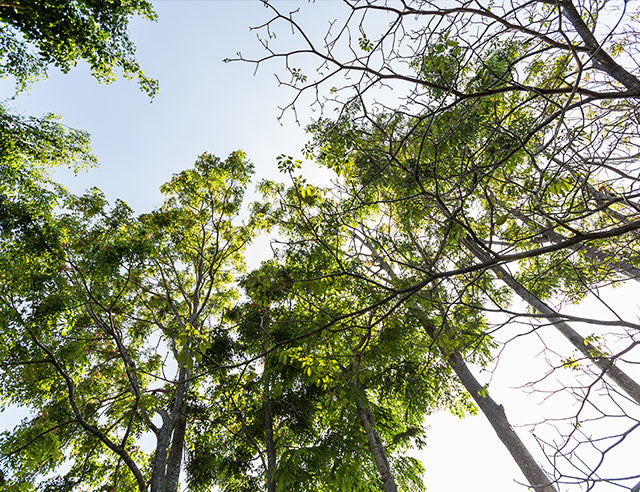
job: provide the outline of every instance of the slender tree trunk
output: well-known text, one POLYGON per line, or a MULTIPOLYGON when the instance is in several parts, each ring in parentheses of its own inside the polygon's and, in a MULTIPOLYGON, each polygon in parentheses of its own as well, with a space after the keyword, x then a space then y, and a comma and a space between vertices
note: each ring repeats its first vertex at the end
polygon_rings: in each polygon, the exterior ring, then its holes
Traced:
POLYGON ((184 414, 184 408, 182 408, 174 424, 171 446, 168 459, 166 466, 165 483, 164 492, 177 492, 178 488, 181 469, 187 423, 186 417, 184 414))
POLYGON ((507 418, 502 405, 498 405, 489 395, 481 396, 480 392, 482 388, 470 371, 462 357, 458 352, 454 352, 449 359, 449 363, 464 386, 471 395, 494 429, 499 438, 508 450, 529 483, 536 492, 558 492, 555 487, 527 449, 513 429, 507 418))
MULTIPOLYGON (((614 382, 636 402, 640 403, 640 385, 614 364, 614 360, 603 356, 599 356, 600 351, 586 340, 567 323, 563 321, 558 313, 529 291, 504 269, 500 265, 492 268, 511 289, 526 302, 548 319, 565 338, 570 341, 575 348, 602 370, 605 375, 614 382)), ((464 239, 465 246, 481 261, 486 261, 490 258, 480 247, 469 240, 464 239)))
MULTIPOLYGON (((543 470, 538 464, 513 429, 507 419, 502 406, 497 404, 488 396, 482 399, 478 392, 482 387, 468 369, 462 357, 457 351, 449 358, 448 362, 465 388, 474 400, 496 432, 499 438, 511 455, 527 480, 536 492, 557 492, 556 488, 551 482, 543 470)), ((437 333, 430 321, 416 305, 411 305, 410 310, 422 323, 424 328, 433 340, 437 337, 437 333)), ((389 275, 392 279, 397 280, 397 276, 388 263, 380 256, 376 255, 380 265, 389 275)), ((370 250, 375 254, 376 250, 373 245, 365 241, 370 250)))
POLYGON ((156 431, 157 444, 153 463, 150 492, 176 492, 178 487, 187 422, 184 414, 185 400, 188 388, 189 371, 183 363, 180 369, 178 378, 181 382, 177 385, 175 397, 170 411, 162 410, 161 414, 163 422, 162 427, 156 431))
POLYGON ((536 309, 548 319, 564 337, 568 339, 576 349, 603 371, 606 376, 614 382, 625 392, 638 403, 640 403, 640 385, 631 378, 622 370, 616 366, 613 359, 610 359, 605 356, 599 356, 600 351, 586 340, 567 323, 561 319, 560 315, 516 281, 512 276, 505 272, 502 279, 509 286, 526 302, 536 309))
POLYGON ((356 401, 356 409, 362 425, 367 437, 369 449, 373 457, 377 469, 384 487, 385 492, 396 492, 398 491, 382 441, 378 433, 375 421, 369 407, 366 395, 358 383, 356 387, 358 394, 356 401))
MULTIPOLYGON (((470 371, 460 353, 456 350, 449 358, 448 362, 467 391, 472 397, 495 431, 498 437, 514 459, 524 476, 536 492, 557 492, 556 488, 533 457, 512 427, 507 418, 502 405, 497 404, 487 393, 484 397, 480 394, 483 388, 470 371)), ((421 312, 417 312, 418 317, 425 322, 425 328, 433 340, 437 336, 437 332, 421 312)))
POLYGON ((269 376, 266 372, 267 368, 267 361, 265 360, 264 402, 265 418, 265 442, 267 458, 267 467, 266 471, 267 485, 268 492, 276 492, 276 482, 274 476, 277 461, 273 425, 273 418, 270 394, 270 385, 269 376))
POLYGON ((169 437, 171 430, 169 415, 165 413, 162 415, 163 423, 161 427, 157 432, 156 437, 157 441, 156 446, 152 469, 152 474, 150 486, 150 492, 164 492, 167 451, 169 443, 169 437))

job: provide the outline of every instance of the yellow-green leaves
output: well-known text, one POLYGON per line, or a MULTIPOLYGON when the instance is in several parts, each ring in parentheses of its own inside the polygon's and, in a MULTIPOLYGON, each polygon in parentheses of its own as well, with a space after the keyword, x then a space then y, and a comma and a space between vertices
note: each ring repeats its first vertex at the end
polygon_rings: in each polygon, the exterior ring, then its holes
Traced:
POLYGON ((276 158, 277 162, 277 166, 280 172, 286 173, 290 173, 297 169, 301 167, 302 162, 299 160, 293 158, 293 157, 282 154, 276 158))
POLYGON ((367 52, 371 52, 373 49, 374 45, 372 41, 370 40, 365 36, 361 36, 358 40, 358 44, 363 51, 367 52))

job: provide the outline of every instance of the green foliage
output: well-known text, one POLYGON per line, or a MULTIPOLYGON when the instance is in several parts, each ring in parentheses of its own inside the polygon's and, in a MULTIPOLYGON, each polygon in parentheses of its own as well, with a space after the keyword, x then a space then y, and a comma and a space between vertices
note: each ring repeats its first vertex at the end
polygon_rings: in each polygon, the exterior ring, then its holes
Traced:
MULTIPOLYGON (((121 69, 125 77, 138 79, 141 89, 153 96, 157 91, 157 82, 145 76, 134 58, 134 47, 128 36, 127 27, 132 16, 139 15, 151 20, 155 17, 150 4, 143 0, 132 0, 104 3, 83 0, 61 1, 11 0, 0 4, 0 78, 14 77, 17 92, 24 90, 31 82, 45 75, 49 66, 53 65, 65 72, 82 60, 87 61, 96 79, 109 82, 115 77, 114 70, 121 69)), ((78 170, 97 163, 89 148, 89 136, 85 132, 68 129, 58 122, 58 117, 51 115, 39 118, 14 115, 0 103, 0 198, 4 213, 13 208, 27 207, 36 202, 49 168, 62 165, 78 170)))
MULTIPOLYGON (((133 220, 125 204, 118 204, 110 211, 105 210, 105 199, 96 191, 78 199, 58 190, 58 198, 49 193, 49 200, 59 199, 67 212, 57 216, 46 210, 28 215, 10 231, 3 227, 1 260, 4 268, 0 307, 3 335, 12 341, 2 349, 3 370, 2 405, 22 405, 38 410, 37 415, 25 419, 19 427, 4 435, 0 444, 7 479, 27 490, 55 488, 54 483, 76 484, 89 468, 96 484, 107 475, 114 462, 101 460, 104 450, 94 436, 81 431, 79 420, 93 421, 99 417, 112 438, 122 429, 122 411, 126 415, 135 399, 128 389, 124 360, 119 357, 114 334, 110 334, 103 317, 105 306, 112 320, 131 307, 133 295, 119 276, 119 269, 136 270, 144 249, 135 238, 124 237, 110 230, 115 221, 121 226, 133 220), (64 475, 50 480, 49 485, 39 479, 48 473, 59 473, 59 468, 73 455, 83 456, 64 475), (69 397, 74 400, 78 413, 72 410, 69 397), (69 393, 68 381, 72 381, 73 397, 69 393)), ((122 320, 127 330, 129 356, 140 370, 153 371, 160 360, 138 351, 146 332, 138 323, 122 320)), ((132 437, 139 436, 145 427, 139 416, 128 426, 132 437)), ((149 410, 151 401, 143 401, 134 405, 149 410)), ((122 484, 133 479, 123 470, 122 484)))
POLYGON ((458 41, 450 37, 448 33, 444 33, 434 42, 429 43, 424 54, 412 60, 411 65, 418 73, 420 80, 436 86, 438 88, 432 88, 432 94, 436 97, 440 97, 446 94, 447 88, 455 88, 465 72, 464 50, 458 41))
MULTIPOLYGON (((455 354, 481 366, 491 360, 494 347, 488 311, 510 304, 504 270, 491 271, 469 243, 490 250, 500 243, 508 253, 528 251, 581 229, 605 228, 623 221, 587 193, 590 187, 615 198, 616 190, 557 161, 564 150, 545 150, 564 128, 550 129, 544 121, 571 101, 562 90, 570 73, 570 56, 531 57, 522 71, 514 67, 531 48, 518 38, 487 43, 475 57, 447 32, 412 54, 411 65, 430 100, 417 114, 374 112, 362 119, 362 102, 345 106, 336 121, 322 118, 309 127, 313 140, 304 150, 340 177, 335 188, 314 187, 296 173, 302 163, 285 154, 277 157, 278 169, 290 176, 291 186, 262 182, 263 202, 244 211, 242 202, 254 168, 240 151, 223 160, 206 153, 160 188, 166 198, 161 208, 138 217, 123 201, 110 206, 97 188, 75 197, 46 179, 47 165, 92 165, 87 134, 66 130, 53 119, 19 118, 0 108, 0 227, 0 331, 7 343, 0 349, 3 407, 16 404, 35 410, 14 429, 0 436, 4 486, 13 490, 108 489, 142 489, 158 474, 179 418, 185 418, 188 483, 192 490, 254 491, 264 489, 268 478, 278 490, 373 491, 382 487, 371 451, 379 443, 401 491, 424 490, 422 463, 403 454, 425 444, 424 419, 441 408, 460 416, 477 412, 471 398, 490 396, 486 385, 470 396, 453 377, 450 361, 455 354), (245 274, 244 249, 260 230, 273 227, 280 234, 276 258, 245 274), (143 453, 135 444, 149 431, 158 437, 154 453, 143 453), (535 85, 548 96, 544 101, 511 90, 525 83, 535 85), (365 431, 367 421, 377 439, 365 431)), ((147 1, 120 2, 107 11, 80 0, 41 6, 19 0, 0 7, 0 74, 15 76, 19 90, 53 64, 65 71, 84 58, 99 80, 112 80, 114 68, 136 78, 150 95, 157 89, 136 64, 125 28, 132 14, 154 17, 147 1)), ((522 256, 516 279, 542 300, 561 295, 578 302, 594 286, 611 280, 616 261, 639 264, 621 239, 584 242, 583 249, 522 256), (588 253, 600 250, 600 263, 588 253)), ((580 128, 565 130, 575 147, 586 146, 594 136, 580 128)), ((609 357, 595 334, 584 340, 593 359, 609 357)), ((380 46, 362 35, 357 46, 367 54, 380 46)), ((308 81, 301 69, 290 68, 294 85, 308 81)), ((578 358, 563 358, 563 367, 580 369, 578 358)))
POLYGON ((57 118, 51 115, 42 119, 24 118, 9 113, 0 105, 0 197, 5 214, 9 214, 9 209, 24 207, 34 209, 45 205, 43 199, 48 193, 44 190, 49 187, 47 175, 50 168, 62 165, 72 167, 76 170, 94 165, 96 161, 89 148, 89 138, 86 133, 74 130, 69 130, 57 122, 57 118))
POLYGON ((97 188, 76 197, 59 188, 43 189, 38 202, 24 201, 2 214, 3 225, 0 240, 0 264, 3 268, 0 292, 0 330, 9 343, 2 346, 2 405, 20 405, 38 411, 0 439, 2 463, 7 483, 22 490, 52 490, 66 486, 100 487, 115 483, 127 491, 152 476, 151 457, 136 446, 143 433, 153 431, 159 437, 173 426, 155 427, 150 419, 156 414, 169 415, 172 408, 186 406, 185 398, 197 400, 200 388, 215 383, 215 378, 190 380, 204 361, 227 362, 233 354, 228 350, 229 334, 210 326, 235 299, 234 281, 243 264, 243 249, 262 222, 255 215, 243 224, 239 218, 244 191, 253 169, 240 151, 223 160, 203 153, 192 170, 181 172, 161 188, 167 197, 162 208, 137 218, 123 201, 110 206, 97 188), (166 374, 169 357, 177 371, 173 377, 166 374), (118 455, 106 442, 117 442, 122 451, 118 455), (125 466, 122 461, 125 454, 132 461, 125 466), (87 433, 87 425, 97 430, 87 433), (182 386, 187 392, 174 392, 182 386))
POLYGON ((366 36, 361 36, 363 37, 358 38, 358 44, 362 50, 366 52, 370 52, 372 51, 374 46, 372 41, 367 38, 366 36))
POLYGON ((146 77, 134 57, 135 49, 128 36, 128 23, 133 16, 138 15, 150 20, 156 19, 151 4, 144 0, 124 0, 104 5, 98 2, 83 0, 66 1, 60 0, 41 2, 34 0, 11 0, 0 5, 0 77, 11 76, 15 78, 18 90, 22 90, 33 80, 45 75, 49 65, 54 65, 65 73, 82 59, 88 63, 94 76, 100 81, 109 82, 115 79, 114 69, 122 70, 124 77, 138 79, 141 89, 152 97, 157 91, 157 81, 146 77))

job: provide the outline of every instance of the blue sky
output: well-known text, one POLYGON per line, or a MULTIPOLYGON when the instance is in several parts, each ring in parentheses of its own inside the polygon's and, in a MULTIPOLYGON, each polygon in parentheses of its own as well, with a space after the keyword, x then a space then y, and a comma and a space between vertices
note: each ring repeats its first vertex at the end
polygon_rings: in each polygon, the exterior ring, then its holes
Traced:
MULTIPOLYGON (((110 200, 121 198, 139 212, 148 211, 162 202, 158 187, 175 173, 191 166, 197 155, 206 151, 224 158, 235 149, 243 149, 255 165, 257 179, 284 179, 277 171, 276 156, 282 154, 299 156, 307 139, 303 127, 296 124, 291 115, 280 123, 275 119, 280 113, 278 107, 290 102, 291 93, 278 86, 273 73, 279 66, 266 64, 254 76, 254 66, 242 63, 223 64, 223 59, 241 51, 245 54, 261 54, 260 47, 249 27, 263 22, 268 14, 258 1, 248 0, 170 1, 155 1, 158 23, 134 21, 131 30, 140 62, 146 73, 160 81, 160 92, 153 101, 139 91, 135 82, 122 79, 110 85, 98 84, 82 64, 66 75, 52 69, 49 79, 37 83, 26 93, 19 96, 11 105, 21 113, 38 115, 50 112, 62 115, 65 125, 91 132, 94 151, 100 162, 100 167, 76 176, 68 172, 57 172, 57 178, 73 191, 78 193, 91 186, 100 187, 110 200)), ((426 483, 432 492, 472 490, 476 492, 527 489, 514 484, 523 477, 482 416, 461 421, 452 416, 440 414, 428 419, 428 449, 422 454, 427 468, 426 483)), ((505 406, 513 421, 521 420, 515 402, 527 403, 527 397, 509 388, 527 380, 528 375, 508 371, 496 376, 491 386, 498 401, 510 401, 505 406)), ((515 359, 535 356, 539 348, 533 344, 513 352, 515 359)), ((315 169, 310 162, 304 170, 312 178, 325 181, 330 173, 315 169)), ((317 0, 315 9, 336 9, 339 3, 328 0, 317 0)), ((300 117, 303 125, 316 115, 303 110, 300 117)), ((308 2, 281 2, 284 7, 304 5, 308 2)), ((0 87, 5 94, 10 94, 10 85, 5 82, 0 87)), ((323 30, 327 24, 319 23, 313 29, 323 30)), ((267 249, 263 243, 252 250, 267 249)), ((527 440, 535 450, 533 438, 527 440)), ((9 420, 19 415, 4 415, 9 420)), ((486 382, 488 373, 479 378, 486 382)))
POLYGON ((58 174, 58 178, 77 193, 90 186, 99 186, 110 198, 121 197, 139 212, 159 204, 159 186, 175 173, 192 165, 197 155, 205 151, 224 157, 234 150, 241 149, 247 152, 261 177, 277 178, 275 158, 279 153, 298 155, 306 139, 303 128, 290 121, 277 123, 278 106, 286 103, 288 94, 279 90, 272 70, 261 69, 254 77, 254 68, 247 64, 221 62, 237 52, 259 52, 260 48, 248 27, 264 19, 266 9, 253 0, 227 1, 156 1, 155 8, 160 18, 155 24, 136 19, 132 24, 131 32, 144 73, 160 80, 160 91, 153 101, 139 91, 136 82, 122 79, 108 85, 96 83, 83 63, 66 75, 52 69, 49 78, 36 84, 11 105, 25 114, 40 114, 51 112, 62 115, 64 124, 91 132, 93 148, 100 161, 99 168, 75 177, 67 173, 58 174))

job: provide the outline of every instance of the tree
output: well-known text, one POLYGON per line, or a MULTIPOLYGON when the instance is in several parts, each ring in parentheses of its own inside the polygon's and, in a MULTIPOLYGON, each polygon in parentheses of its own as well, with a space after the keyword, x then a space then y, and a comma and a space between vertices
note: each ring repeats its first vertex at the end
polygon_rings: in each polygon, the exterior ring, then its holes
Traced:
MULTIPOLYGON (((430 225, 432 214, 425 215, 425 202, 416 207, 411 201, 392 198, 384 200, 385 193, 398 196, 392 180, 385 176, 374 185, 370 179, 365 189, 360 182, 349 183, 362 193, 355 193, 349 186, 343 187, 334 200, 317 207, 314 189, 294 178, 298 203, 287 205, 295 211, 289 220, 298 227, 299 235, 291 238, 293 244, 300 244, 304 235, 317 249, 339 261, 333 276, 343 276, 350 279, 346 285, 337 283, 340 298, 348 300, 326 320, 326 324, 347 325, 350 333, 360 324, 368 329, 374 363, 368 369, 368 379, 389 378, 387 384, 400 380, 412 380, 416 386, 399 398, 421 393, 428 398, 430 408, 447 408, 459 416, 465 413, 455 401, 462 385, 488 418, 534 488, 541 491, 556 490, 509 424, 503 408, 495 402, 468 369, 465 359, 485 365, 493 343, 481 307, 489 299, 506 299, 504 289, 495 289, 486 280, 476 289, 465 288, 466 277, 461 285, 448 286, 447 272, 433 283, 426 292, 416 292, 413 283, 428 268, 431 275, 437 275, 437 266, 452 262, 457 253, 457 243, 439 244, 437 240, 438 226, 430 225), (441 259, 430 259, 428 267, 421 267, 431 253, 419 244, 425 236, 439 248, 441 259), (380 365, 380 352, 394 353, 392 369, 380 365), (358 303, 350 299, 354 291, 367 293, 358 303), (329 237, 321 232, 325 228, 331 231, 329 237), (397 371, 397 367, 406 368, 407 373, 397 371), (403 345, 394 345, 403 339, 403 345), (452 378, 454 372, 459 382, 452 378)), ((410 196, 414 193, 404 178, 400 184, 410 196)), ((395 423, 395 429, 407 424, 406 416, 395 423)), ((421 413, 411 425, 420 428, 421 413)), ((326 316, 333 311, 325 307, 322 312, 326 316)), ((470 408, 468 401, 462 408, 470 408)))
MULTIPOLYGON (((415 444, 422 442, 422 422, 425 415, 438 408, 446 408, 460 416, 473 409, 469 399, 451 376, 451 369, 446 359, 439 357, 439 341, 434 341, 433 332, 424 329, 424 322, 416 323, 415 311, 400 307, 394 294, 395 286, 387 285, 379 274, 375 278, 369 273, 380 265, 376 257, 366 255, 355 225, 369 220, 370 208, 355 206, 351 201, 332 196, 334 190, 314 188, 296 176, 293 188, 269 187, 270 192, 277 194, 267 202, 279 204, 275 212, 284 235, 285 246, 282 253, 287 259, 288 270, 301 286, 294 290, 309 320, 301 324, 300 347, 288 349, 307 371, 309 377, 329 392, 326 411, 330 416, 340 409, 340 420, 324 420, 333 429, 343 429, 342 418, 356 419, 357 427, 346 431, 347 435, 359 434, 366 439, 371 461, 375 464, 381 487, 387 490, 422 488, 421 482, 415 478, 420 472, 417 464, 395 455, 416 439, 415 444)), ((486 351, 486 343, 476 344, 474 360, 481 360, 486 351)), ((282 158, 281 168, 291 170, 296 165, 292 159, 282 158)), ((456 342, 449 338, 450 346, 456 342)))
MULTIPOLYGON (((3 103, 0 107, 0 226, 3 273, 0 328, 10 341, 3 349, 4 374, 3 405, 26 404, 40 411, 35 418, 27 418, 11 433, 4 433, 2 466, 11 470, 5 480, 16 490, 73 488, 78 483, 92 484, 108 482, 109 466, 114 467, 113 487, 146 489, 145 455, 132 445, 133 438, 153 426, 147 413, 149 399, 140 393, 140 385, 149 382, 137 370, 158 370, 158 359, 139 352, 145 333, 143 323, 121 318, 123 308, 139 309, 128 275, 140 271, 149 250, 129 209, 120 202, 110 211, 99 191, 76 198, 48 179, 47 172, 51 166, 65 165, 77 168, 95 164, 86 132, 65 129, 52 114, 43 118, 25 117, 10 113, 3 103), (70 454, 80 456, 64 475, 45 477, 46 472, 55 472, 70 454), (91 240, 103 241, 103 245, 91 244, 91 240), (60 207, 66 207, 68 213, 61 215, 60 207)), ((34 80, 45 75, 51 63, 65 72, 82 59, 88 62, 96 79, 108 82, 114 78, 114 69, 121 68, 126 77, 138 78, 141 88, 151 96, 157 91, 157 82, 145 76, 133 56, 134 50, 126 29, 131 15, 140 14, 152 20, 154 15, 148 1, 120 2, 104 5, 93 2, 38 2, 19 0, 0 3, 0 77, 13 76, 19 93, 34 80)))
MULTIPOLYGON (((444 284, 445 313, 467 308, 479 313, 498 311, 514 319, 529 319, 536 332, 539 318, 546 317, 579 346, 580 356, 598 367, 588 380, 573 384, 577 411, 559 431, 559 444, 543 443, 554 466, 555 481, 592 487, 602 481, 627 482, 635 478, 599 476, 605 458, 635 429, 635 381, 617 366, 634 360, 637 324, 633 320, 573 318, 548 305, 567 299, 575 303, 606 285, 630 277, 637 267, 637 211, 635 200, 637 150, 635 102, 640 85, 632 53, 638 34, 631 15, 611 2, 578 5, 569 1, 484 6, 459 2, 445 8, 433 2, 344 2, 345 16, 330 24, 330 30, 319 38, 303 25, 304 15, 282 12, 267 1, 273 16, 258 29, 267 53, 261 57, 240 59, 258 64, 282 58, 290 80, 278 79, 295 92, 287 111, 304 102, 306 93, 325 111, 335 108, 338 115, 312 124, 315 142, 307 151, 342 177, 345 208, 371 209, 372 216, 358 225, 363 244, 371 243, 404 283, 388 293, 390 301, 407 303, 444 284), (596 418, 585 408, 605 408, 609 403, 620 408, 628 427, 623 431, 595 438, 581 427, 586 421, 607 419, 604 409, 596 418), (495 294, 503 281, 532 305, 534 312, 514 313, 507 298, 495 294), (282 26, 293 32, 300 44, 281 48, 275 35, 282 26), (600 327, 622 327, 621 342, 611 351, 604 346, 614 341, 600 327), (592 335, 578 335, 569 321, 589 322, 592 335), (596 450, 596 457, 582 462, 574 456, 587 446, 596 450), (485 299, 465 300, 464 296, 477 289, 485 299), (595 401, 600 390, 610 402, 595 401), (617 384, 632 397, 631 401, 618 391, 617 384), (604 382, 610 375, 617 385, 604 382), (600 448, 600 440, 612 443, 600 448)), ((577 367, 574 355, 564 353, 552 373, 563 367, 577 367)), ((361 280, 370 284, 380 276, 372 272, 361 280)), ((346 220, 346 235, 356 228, 346 220)))
MULTIPOLYGON (((233 298, 233 273, 242 268, 242 252, 259 223, 258 215, 243 224, 238 221, 244 188, 253 169, 239 151, 224 161, 203 153, 193 169, 177 175, 161 189, 167 198, 161 209, 136 218, 125 204, 119 201, 111 210, 98 190, 77 198, 61 191, 48 197, 65 208, 17 218, 11 228, 2 229, 3 284, 0 296, 3 336, 12 341, 3 348, 3 403, 29 406, 40 411, 3 436, 1 443, 6 482, 18 490, 56 490, 80 485, 117 490, 136 488, 142 491, 177 491, 189 421, 188 400, 198 397, 200 389, 216 382, 197 370, 204 354, 220 346, 219 339, 229 335, 213 330, 217 318, 233 298), (151 454, 138 447, 143 433, 152 433, 156 440, 151 454), (64 463, 71 464, 68 471, 59 469, 64 463)), ((216 361, 224 365, 224 352, 216 361)))
MULTIPOLYGON (((270 214, 286 240, 276 255, 279 262, 268 261, 241 281, 248 300, 229 311, 226 317, 237 338, 236 359, 245 361, 241 371, 229 372, 227 383, 208 392, 206 400, 217 403, 197 405, 198 424, 192 428, 197 444, 189 460, 190 486, 202 490, 214 483, 224 490, 245 490, 266 485, 267 490, 284 490, 301 487, 320 490, 421 490, 421 463, 401 455, 409 446, 423 443, 422 421, 426 413, 443 406, 460 415, 472 410, 471 402, 450 375, 449 364, 434 356, 432 337, 418 325, 414 331, 405 328, 415 317, 406 311, 390 309, 381 302, 378 310, 368 305, 382 294, 360 283, 361 276, 367 269, 352 249, 353 243, 335 235, 336 228, 343 228, 343 216, 334 214, 339 204, 330 198, 330 190, 317 189, 298 179, 290 190, 270 182, 262 185, 266 203, 272 204, 270 214), (353 315, 354 306, 362 306, 362 312, 353 315)), ((292 159, 282 157, 282 168, 296 165, 292 159)), ((483 349, 478 345, 477 358, 483 349)))
MULTIPOLYGON (((413 296, 422 296, 421 291, 445 282, 453 286, 443 297, 448 299, 446 311, 455 311, 456 306, 469 310, 490 311, 489 303, 503 311, 510 311, 506 299, 491 291, 491 284, 504 282, 566 336, 587 360, 593 361, 600 369, 585 386, 586 394, 579 392, 577 397, 598 405, 588 389, 602 382, 603 375, 611 379, 637 403, 638 383, 616 365, 636 345, 632 337, 613 355, 592 344, 597 335, 581 336, 559 314, 528 290, 501 266, 503 252, 495 253, 487 245, 500 244, 501 248, 524 251, 519 259, 526 279, 530 274, 538 292, 546 297, 561 291, 579 299, 604 281, 609 282, 621 264, 617 258, 594 269, 594 258, 586 257, 577 262, 560 250, 564 243, 571 247, 568 237, 539 249, 538 233, 510 226, 509 218, 495 219, 499 226, 507 223, 507 233, 488 231, 494 227, 490 217, 483 216, 483 209, 493 214, 493 207, 474 203, 475 195, 459 193, 459 181, 472 180, 483 190, 500 189, 495 184, 465 175, 450 177, 451 162, 472 152, 459 145, 450 150, 440 147, 437 163, 442 162, 442 169, 427 161, 431 180, 416 179, 414 156, 422 154, 429 158, 430 147, 422 142, 418 153, 409 141, 399 144, 389 135, 402 133, 397 126, 383 135, 388 141, 381 143, 376 132, 386 128, 379 120, 376 127, 354 129, 331 121, 315 128, 320 157, 332 167, 348 166, 342 198, 348 203, 347 208, 370 209, 373 215, 356 226, 349 222, 345 234, 355 234, 368 250, 377 251, 390 277, 402 277, 402 271, 414 279, 395 291, 399 295, 411 291, 413 296), (485 294, 485 299, 466 300, 463 296, 477 288, 485 294), (496 275, 492 280, 482 273, 485 268, 492 268, 496 275), (386 149, 394 147, 398 149, 390 159, 386 149), (352 145, 346 153, 344 145, 352 145)), ((620 320, 607 322, 582 318, 594 324, 615 325, 637 329, 633 322, 620 320)), ((629 427, 621 436, 633 430, 633 406, 625 406, 629 427)), ((631 272, 636 258, 629 256, 622 272, 631 272)), ((503 412, 492 412, 488 417, 501 435, 496 419, 503 412)), ((526 465, 522 469, 532 485, 543 483, 529 476, 526 465)), ((563 365, 570 366, 573 357, 565 355, 563 365)), ((485 400, 476 398, 481 408, 489 403, 485 400)), ((622 226, 613 237, 629 231, 622 226)), ((493 205, 500 203, 489 190, 493 205)), ((464 137, 467 142, 473 142, 473 133, 464 137)), ((508 445, 514 457, 521 453, 508 445)), ((482 179, 491 180, 495 177, 488 173, 482 179)), ((463 379, 466 371, 455 371, 463 379)), ((562 189, 549 194, 558 196, 562 189)), ((476 397, 477 391, 472 388, 471 395, 476 397)), ((431 131, 438 126, 434 121, 431 131)), ((592 246, 590 252, 599 251, 592 246)))
MULTIPOLYGON (((382 386, 369 379, 375 372, 376 357, 359 339, 369 337, 367 327, 335 326, 331 332, 321 334, 310 332, 327 318, 327 310, 340 309, 345 305, 330 294, 336 290, 326 281, 298 284, 295 279, 314 271, 322 276, 331 268, 332 258, 308 250, 302 245, 283 254, 283 266, 269 260, 242 281, 250 299, 229 312, 229 321, 237 325, 241 356, 255 360, 226 385, 226 390, 218 394, 220 413, 204 415, 194 432, 199 435, 198 444, 189 464, 194 489, 203 489, 211 481, 224 490, 247 490, 266 485, 265 490, 284 490, 301 487, 317 490, 378 490, 382 484, 377 475, 372 452, 387 462, 386 488, 397 482, 403 491, 420 484, 420 464, 413 459, 393 457, 395 481, 389 474, 387 451, 404 449, 407 442, 420 436, 420 429, 410 425, 422 415, 418 408, 404 408, 400 402, 411 394, 415 404, 431 397, 435 390, 423 386, 424 391, 409 392, 406 384, 386 374, 388 402, 370 401, 364 390, 381 391, 382 386), (391 390, 394 385, 407 391, 400 396, 391 390), (375 424, 373 413, 378 415, 382 428, 375 424), (355 354, 353 343, 360 345, 355 354)), ((383 344, 377 353, 392 351, 394 347, 383 344)))

